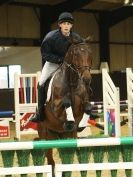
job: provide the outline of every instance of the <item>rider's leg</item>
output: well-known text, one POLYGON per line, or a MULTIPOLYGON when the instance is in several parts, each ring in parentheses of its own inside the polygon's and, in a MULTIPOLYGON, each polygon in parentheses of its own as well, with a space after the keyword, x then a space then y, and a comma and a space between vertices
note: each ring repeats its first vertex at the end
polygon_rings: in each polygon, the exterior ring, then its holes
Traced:
POLYGON ((46 100, 46 96, 44 91, 45 89, 45 85, 44 83, 41 87, 38 83, 38 108, 37 112, 30 120, 30 121, 35 122, 39 122, 44 120, 44 105, 46 100))
POLYGON ((51 62, 46 62, 42 70, 42 72, 38 86, 38 110, 36 114, 30 119, 30 121, 35 122, 39 122, 44 120, 44 105, 46 101, 47 96, 46 96, 47 94, 45 92, 45 83, 46 81, 52 74, 53 73, 56 71, 59 66, 58 64, 50 63, 51 62))
POLYGON ((43 85, 50 76, 58 69, 59 65, 54 63, 49 62, 45 62, 44 66, 42 70, 42 73, 40 78, 39 85, 43 85))

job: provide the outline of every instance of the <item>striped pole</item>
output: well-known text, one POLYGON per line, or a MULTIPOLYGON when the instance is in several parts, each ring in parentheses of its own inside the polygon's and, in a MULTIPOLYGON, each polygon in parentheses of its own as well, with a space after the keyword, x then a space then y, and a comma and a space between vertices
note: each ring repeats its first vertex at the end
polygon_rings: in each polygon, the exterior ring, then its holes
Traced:
POLYGON ((114 145, 112 146, 119 145, 129 145, 133 144, 133 137, 129 137, 115 138, 111 137, 109 138, 101 138, 83 139, 70 139, 56 140, 38 141, 20 142, 4 142, 0 143, 0 150, 18 150, 35 149, 41 149, 58 148, 63 148, 80 147, 85 147, 102 146, 107 146, 114 145))
POLYGON ((88 123, 102 130, 104 130, 104 126, 98 123, 94 120, 90 120, 89 118, 88 123))
POLYGON ((0 117, 12 117, 14 113, 13 111, 0 111, 0 117))
MULTIPOLYGON (((101 104, 99 105, 103 104, 103 101, 91 101, 90 104, 93 105, 98 105, 101 104)), ((128 100, 120 100, 120 104, 128 104, 128 100)))

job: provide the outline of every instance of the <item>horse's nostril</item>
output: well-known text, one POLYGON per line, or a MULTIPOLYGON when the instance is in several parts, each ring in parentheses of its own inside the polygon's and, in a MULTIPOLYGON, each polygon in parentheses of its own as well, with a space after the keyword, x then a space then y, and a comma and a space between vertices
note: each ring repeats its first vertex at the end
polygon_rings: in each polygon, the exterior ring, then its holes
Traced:
POLYGON ((75 122, 73 121, 66 121, 63 126, 64 130, 66 131, 70 131, 70 132, 74 130, 75 128, 75 122))

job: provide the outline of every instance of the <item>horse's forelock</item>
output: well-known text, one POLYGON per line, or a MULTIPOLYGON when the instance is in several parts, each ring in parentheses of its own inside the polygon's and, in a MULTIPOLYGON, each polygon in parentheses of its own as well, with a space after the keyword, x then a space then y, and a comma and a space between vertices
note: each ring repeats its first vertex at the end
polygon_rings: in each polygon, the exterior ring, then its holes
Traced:
POLYGON ((83 51, 83 49, 89 52, 90 55, 92 53, 89 43, 85 41, 82 41, 82 42, 75 44, 72 45, 72 51, 73 49, 75 54, 77 51, 83 51))

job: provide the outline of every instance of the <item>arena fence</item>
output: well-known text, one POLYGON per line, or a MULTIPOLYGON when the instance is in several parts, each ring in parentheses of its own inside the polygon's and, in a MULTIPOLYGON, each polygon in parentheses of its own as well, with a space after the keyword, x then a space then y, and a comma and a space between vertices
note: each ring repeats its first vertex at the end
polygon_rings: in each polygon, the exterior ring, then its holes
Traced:
POLYGON ((32 173, 37 173, 36 176, 42 177, 45 172, 48 177, 52 177, 52 168, 50 165, 46 165, 45 158, 47 151, 47 149, 52 148, 58 148, 59 156, 61 160, 61 164, 55 164, 55 177, 61 177, 63 172, 65 177, 69 177, 73 175, 73 171, 80 172, 82 177, 89 177, 89 171, 95 171, 95 177, 103 177, 103 170, 109 171, 110 177, 117 177, 118 171, 125 168, 125 177, 132 177, 133 161, 133 137, 113 138, 100 138, 78 139, 52 140, 45 141, 21 142, 1 142, 0 145, 1 156, 3 168, 1 164, 0 171, 0 175, 6 175, 6 177, 10 177, 12 173, 13 174, 21 174, 22 177, 26 177, 28 172, 28 174, 32 173))

